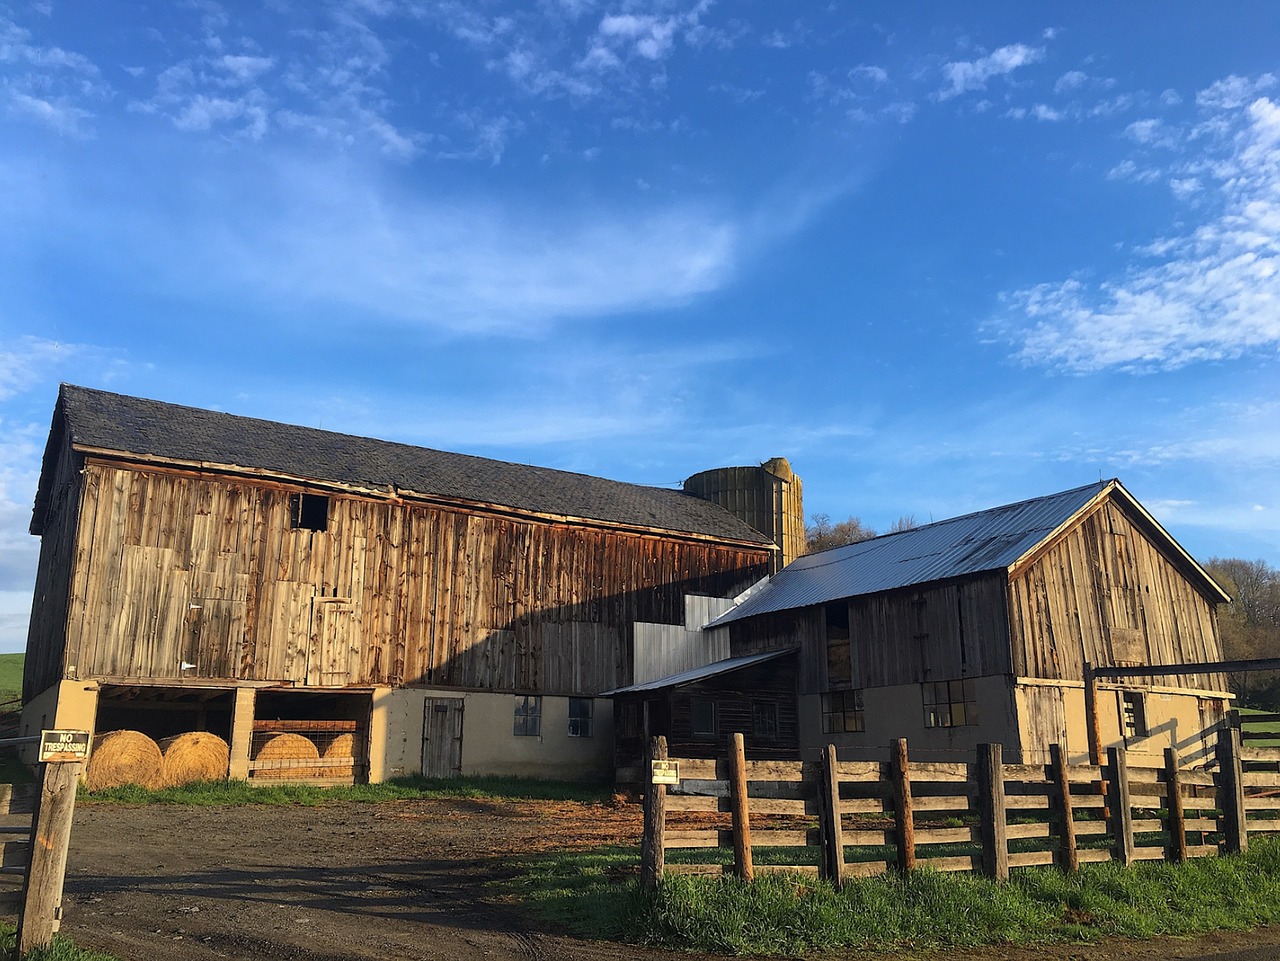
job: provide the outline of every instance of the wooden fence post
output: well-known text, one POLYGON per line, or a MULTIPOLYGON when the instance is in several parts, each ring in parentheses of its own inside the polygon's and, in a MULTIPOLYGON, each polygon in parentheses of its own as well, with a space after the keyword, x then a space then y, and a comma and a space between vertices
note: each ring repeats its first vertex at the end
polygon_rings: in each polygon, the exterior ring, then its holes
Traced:
POLYGON ((916 864, 913 805, 906 738, 892 740, 890 745, 891 761, 891 776, 894 806, 895 828, 898 868, 904 873, 913 870, 916 864))
POLYGON ((23 887, 23 904, 17 939, 17 954, 20 958, 35 949, 48 947, 60 924, 63 885, 79 775, 83 765, 78 761, 44 763, 41 790, 33 823, 30 862, 23 887))
POLYGON ((1170 839, 1170 859, 1176 863, 1187 861, 1187 847, 1186 830, 1179 757, 1175 747, 1169 747, 1164 750, 1165 768, 1166 808, 1168 813, 1167 828, 1170 839))
POLYGON ((1218 805, 1223 811, 1224 849, 1229 853, 1244 852, 1248 847, 1247 812, 1244 802, 1240 730, 1230 727, 1224 727, 1219 730, 1217 757, 1219 770, 1218 805))
POLYGON ((1060 833, 1061 845, 1059 855, 1060 867, 1067 872, 1074 872, 1079 870, 1079 860, 1067 760, 1062 745, 1058 743, 1050 744, 1051 774, 1054 786, 1054 804, 1060 819, 1060 833))
POLYGON ((1123 865, 1128 866, 1134 862, 1134 842, 1130 788, 1127 767, 1127 751, 1123 748, 1112 747, 1108 749, 1110 793, 1111 824, 1115 845, 1116 859, 1123 865))
POLYGON ((845 866, 839 791, 839 776, 836 746, 828 744, 823 750, 818 790, 818 803, 823 853, 822 860, 822 875, 838 889, 844 884, 845 866))
POLYGON ((984 872, 989 876, 1001 882, 1009 878, 1009 866, 1004 776, 1002 757, 1002 745, 998 743, 985 743, 978 746, 978 780, 981 834, 984 872))
POLYGON ((643 773, 644 781, 644 830, 642 842, 641 873, 641 885, 648 890, 655 890, 660 884, 665 866, 665 828, 666 784, 653 784, 652 760, 668 760, 668 748, 665 736, 656 736, 649 739, 643 773))
POLYGON ((1103 764, 1101 725, 1098 709, 1098 682, 1091 663, 1087 661, 1084 663, 1085 705, 1089 758, 1091 764, 1103 764))
POLYGON ((731 774, 730 778, 735 874, 742 879, 750 882, 754 877, 752 857, 744 736, 736 732, 733 736, 733 749, 730 756, 731 774))

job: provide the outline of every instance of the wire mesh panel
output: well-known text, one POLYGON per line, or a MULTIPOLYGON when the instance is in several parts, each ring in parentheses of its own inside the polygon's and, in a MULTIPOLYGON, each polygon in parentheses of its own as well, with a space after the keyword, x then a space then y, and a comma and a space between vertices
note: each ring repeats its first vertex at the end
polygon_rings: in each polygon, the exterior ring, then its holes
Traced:
POLYGON ((256 721, 252 735, 249 767, 251 780, 317 780, 353 783, 363 771, 365 733, 360 722, 344 720, 307 721, 256 721))

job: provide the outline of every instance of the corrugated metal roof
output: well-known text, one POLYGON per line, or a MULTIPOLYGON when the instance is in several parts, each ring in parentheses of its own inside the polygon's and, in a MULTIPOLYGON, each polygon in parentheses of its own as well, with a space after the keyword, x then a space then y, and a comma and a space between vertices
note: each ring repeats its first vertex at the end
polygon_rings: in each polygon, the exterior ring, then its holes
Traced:
POLYGON ((611 696, 620 694, 659 690, 706 679, 778 658, 796 652, 795 647, 782 650, 742 656, 721 660, 705 666, 688 670, 680 673, 605 692, 598 696, 611 696))
POLYGON ((62 416, 68 441, 79 446, 190 463, 214 464, 270 472, 293 478, 350 485, 357 488, 439 496, 544 513, 771 546, 768 538, 719 506, 682 491, 649 487, 541 467, 530 466, 188 407, 64 384, 61 388, 32 523, 32 533, 41 532, 62 416))
POLYGON ((773 577, 772 582, 763 590, 709 625, 715 627, 759 614, 795 609, 842 599, 1008 568, 1117 481, 1103 481, 1055 494, 998 507, 798 558, 773 577))

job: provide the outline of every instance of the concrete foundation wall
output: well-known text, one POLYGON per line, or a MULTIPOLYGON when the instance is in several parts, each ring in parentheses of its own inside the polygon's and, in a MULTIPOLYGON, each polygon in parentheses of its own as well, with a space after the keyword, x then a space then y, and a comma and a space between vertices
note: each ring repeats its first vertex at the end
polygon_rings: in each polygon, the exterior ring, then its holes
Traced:
POLYGON ((907 738, 910 757, 923 761, 957 760, 960 753, 971 756, 979 743, 996 742, 1006 745, 1006 754, 1020 742, 1013 696, 1006 675, 973 678, 979 724, 950 727, 926 728, 922 688, 919 683, 864 689, 864 731, 856 733, 822 733, 821 695, 801 695, 800 702, 801 751, 805 759, 816 759, 823 744, 833 743, 843 759, 882 759, 889 743, 896 738, 907 738))
POLYGON ((417 688, 376 691, 373 700, 370 728, 370 782, 421 773, 424 705, 427 699, 456 697, 463 701, 463 729, 461 767, 463 775, 511 775, 567 780, 607 780, 613 773, 613 720, 611 699, 594 698, 592 737, 568 736, 569 697, 542 696, 541 736, 514 736, 513 725, 517 696, 508 694, 466 693, 417 688))

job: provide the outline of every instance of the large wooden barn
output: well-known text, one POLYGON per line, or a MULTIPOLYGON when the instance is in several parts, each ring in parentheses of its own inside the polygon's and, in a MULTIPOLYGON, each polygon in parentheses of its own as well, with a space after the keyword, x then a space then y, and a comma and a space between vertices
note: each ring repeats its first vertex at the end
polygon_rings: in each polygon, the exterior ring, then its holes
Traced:
MULTIPOLYGON (((1113 480, 944 521, 800 558, 707 626, 704 646, 724 669, 768 651, 795 651, 799 746, 810 753, 832 742, 848 757, 882 749, 891 738, 907 737, 915 757, 941 759, 984 742, 1001 742, 1007 759, 1046 762, 1049 743, 1064 743, 1074 762, 1115 744, 1159 764, 1161 749, 1174 744, 1189 761, 1204 760, 1230 700, 1223 675, 1159 675, 1118 683, 1099 682, 1086 668, 1198 664, 1222 659, 1215 608, 1229 597, 1117 480, 1113 480)), ((671 703, 704 703, 701 739, 724 739, 735 716, 751 749, 765 757, 776 731, 749 725, 752 692, 713 665, 720 701, 688 684, 685 673, 638 683, 616 692, 620 703, 647 702, 677 741, 689 741, 688 732, 672 719, 671 703), (738 691, 736 703, 725 703, 725 691, 738 691)), ((635 746, 619 741, 623 764, 634 760, 635 746)))
POLYGON ((283 731, 356 733, 356 776, 377 780, 401 774, 518 773, 565 777, 601 775, 612 767, 612 705, 598 694, 633 682, 635 663, 677 663, 645 648, 645 628, 684 630, 687 609, 715 615, 700 599, 731 597, 792 559, 804 533, 799 481, 783 460, 695 475, 684 490, 662 489, 315 430, 63 385, 54 412, 30 530, 43 539, 26 658, 25 727, 133 728, 156 737, 206 729, 230 740, 232 776, 250 776, 261 738, 283 731))

